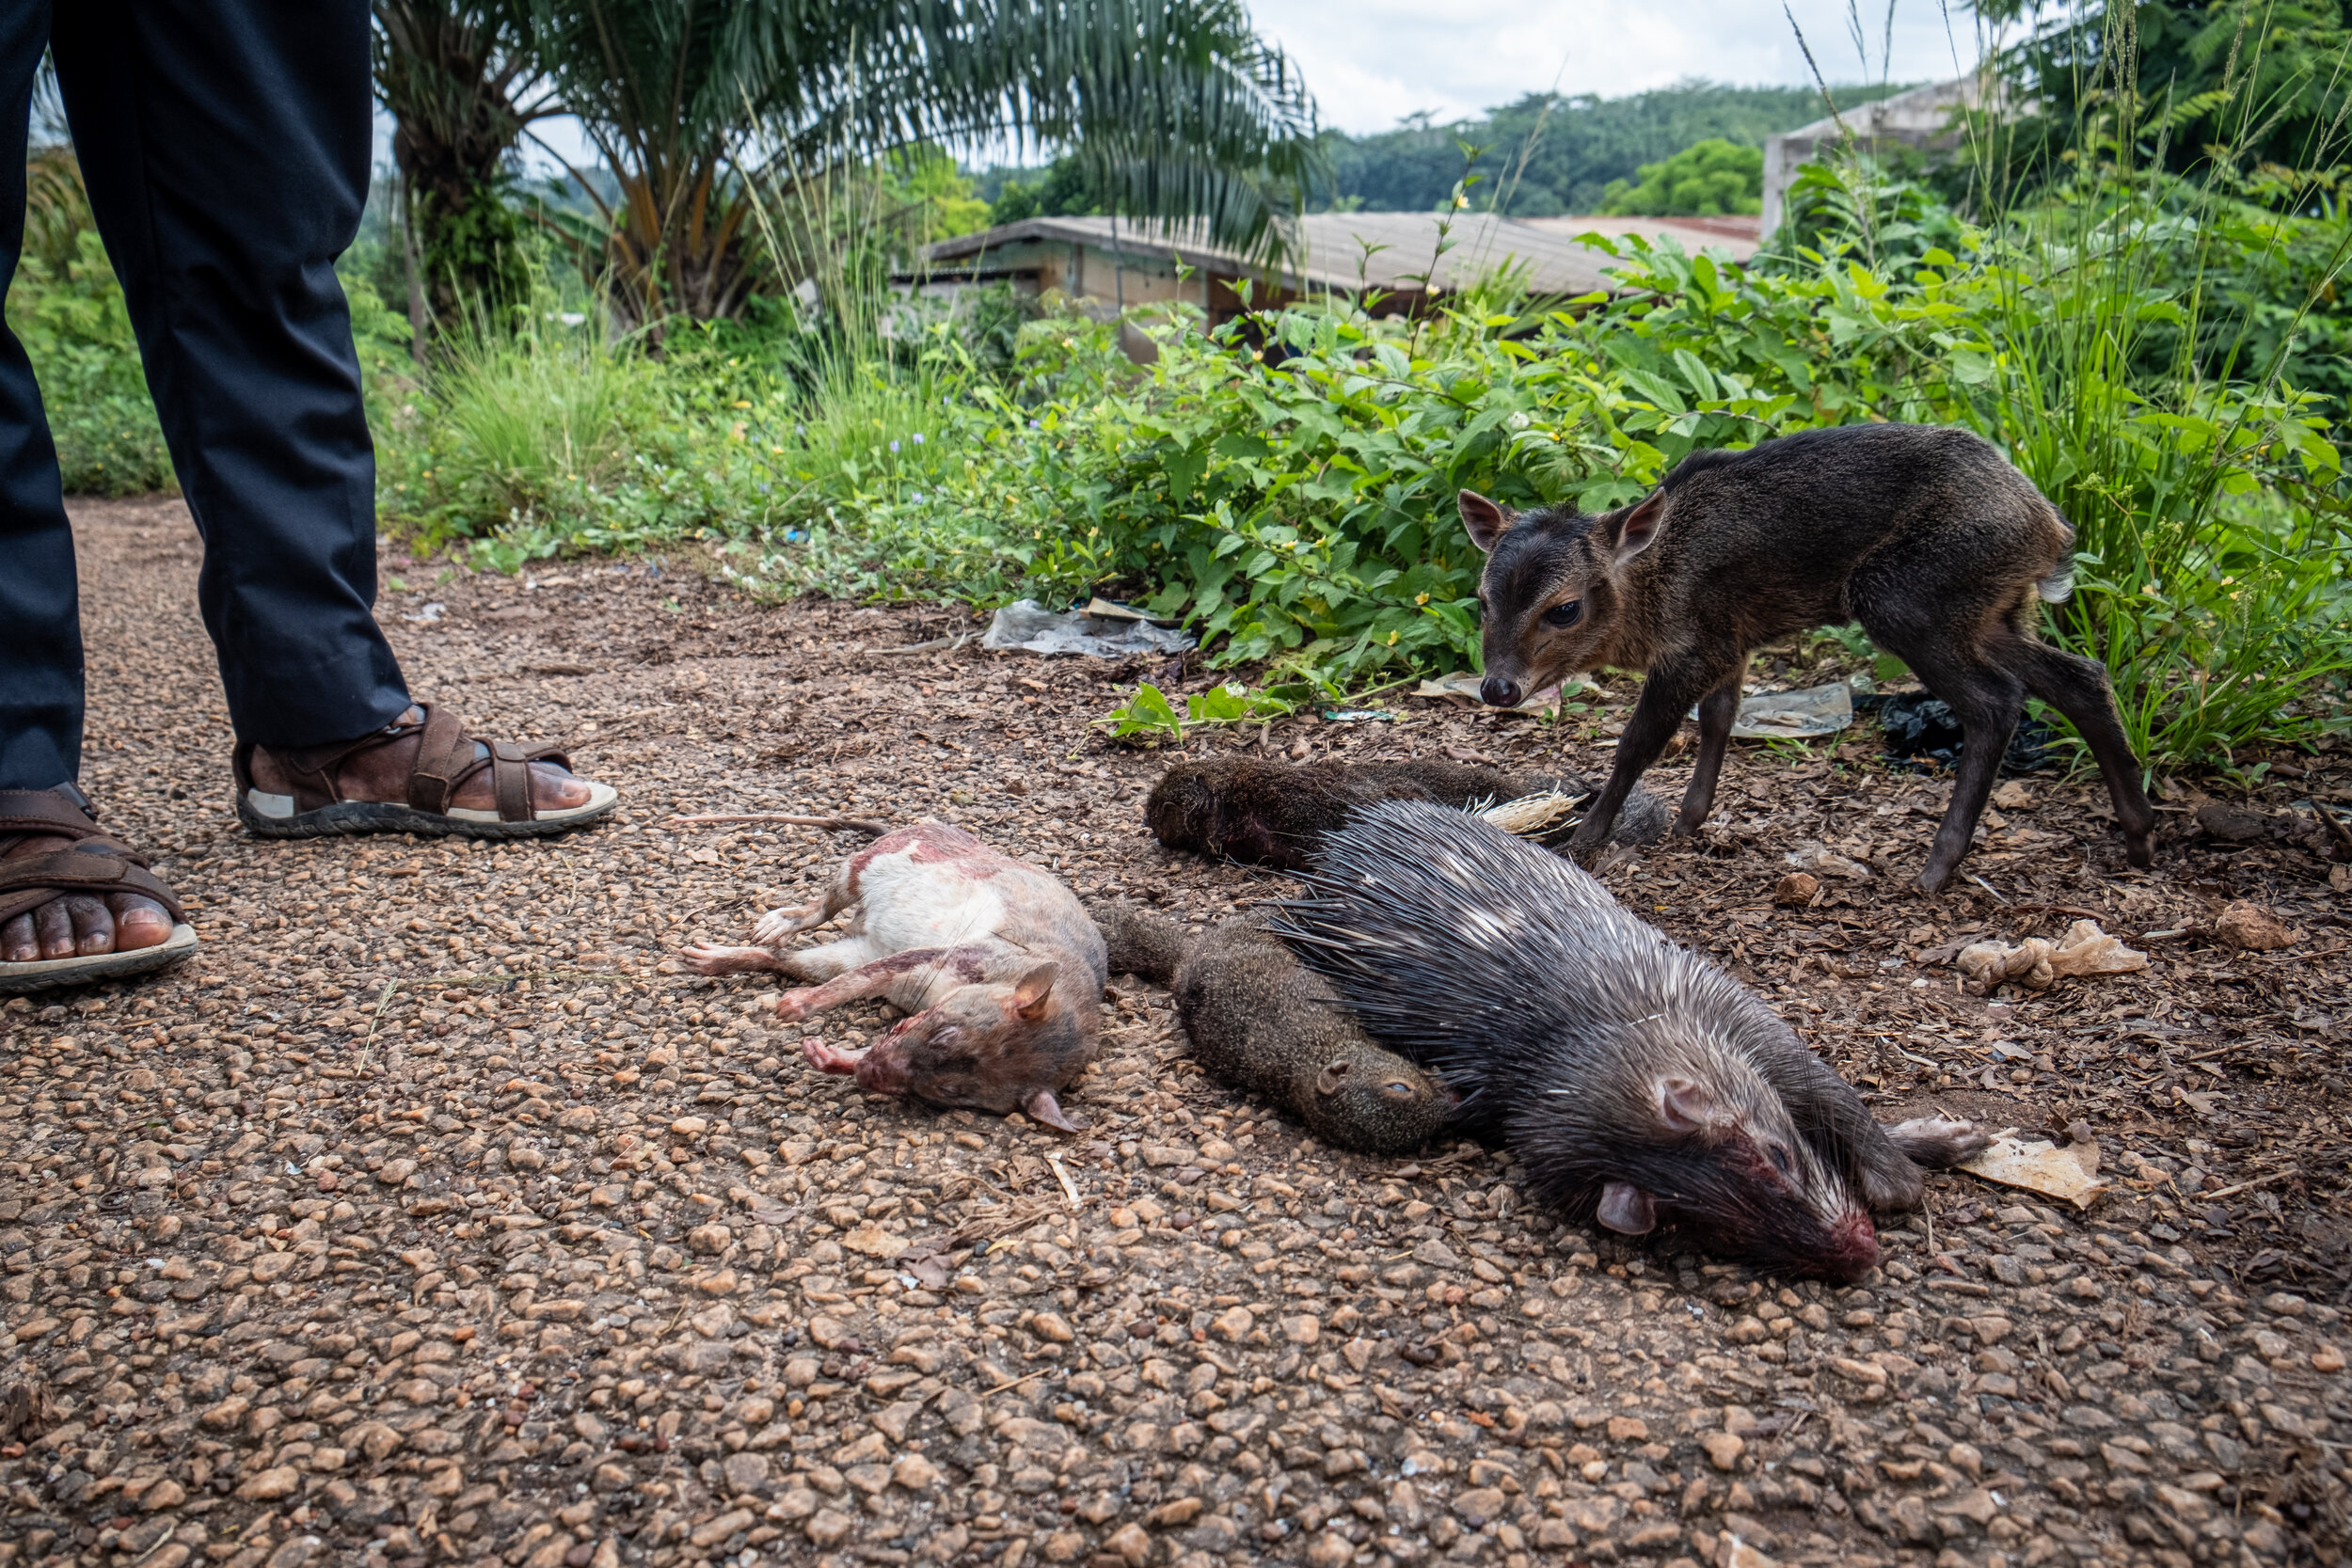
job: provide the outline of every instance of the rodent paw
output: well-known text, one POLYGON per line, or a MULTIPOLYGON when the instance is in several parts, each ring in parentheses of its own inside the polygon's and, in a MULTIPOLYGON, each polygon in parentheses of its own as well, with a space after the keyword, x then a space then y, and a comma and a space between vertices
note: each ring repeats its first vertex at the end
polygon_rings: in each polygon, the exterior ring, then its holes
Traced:
POLYGON ((825 1072, 840 1074, 854 1074, 866 1052, 848 1052, 837 1049, 821 1040, 813 1038, 802 1041, 802 1053, 808 1063, 825 1072))

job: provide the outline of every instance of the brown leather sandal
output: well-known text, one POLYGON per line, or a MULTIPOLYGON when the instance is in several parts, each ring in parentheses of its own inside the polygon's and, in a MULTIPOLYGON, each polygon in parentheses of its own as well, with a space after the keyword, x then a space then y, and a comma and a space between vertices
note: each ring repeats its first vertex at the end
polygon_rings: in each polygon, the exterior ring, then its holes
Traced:
POLYGON ((199 942, 178 897, 150 868, 145 855, 97 828, 94 810, 72 785, 45 791, 0 790, 0 838, 16 839, 30 835, 68 837, 76 841, 72 847, 0 860, 0 925, 64 895, 128 893, 154 900, 175 921, 171 935, 164 943, 123 952, 24 961, 0 961, 0 995, 119 978, 149 972, 181 961, 194 951, 199 942))
POLYGON ((284 838, 390 832, 507 839, 560 833, 607 816, 619 799, 611 785, 586 781, 591 800, 579 806, 541 814, 533 804, 529 765, 543 760, 569 769, 569 756, 552 744, 527 749, 509 741, 478 742, 467 735, 461 721, 439 705, 421 704, 421 722, 391 724, 350 742, 275 754, 294 779, 294 795, 273 794, 255 788, 251 768, 252 742, 241 743, 234 755, 237 816, 255 835, 284 838), (342 797, 336 774, 355 755, 421 733, 421 742, 405 788, 406 803, 355 800, 342 797), (452 805, 462 787, 485 768, 490 770, 496 811, 452 805))

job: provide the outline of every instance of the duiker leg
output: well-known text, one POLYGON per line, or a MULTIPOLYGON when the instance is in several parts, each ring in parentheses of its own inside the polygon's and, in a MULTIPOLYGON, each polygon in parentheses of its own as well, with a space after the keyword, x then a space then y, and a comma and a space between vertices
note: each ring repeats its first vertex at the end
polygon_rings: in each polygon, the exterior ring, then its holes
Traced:
POLYGON ((781 907, 764 913, 755 925, 754 941, 764 944, 777 945, 791 936, 821 925, 857 902, 846 886, 837 882, 821 899, 805 905, 781 907))
POLYGON ((1992 789, 2002 758, 2023 713, 2025 689, 2022 682, 2003 670, 1969 659, 1960 649, 1910 650, 1894 648, 1920 676, 1925 685, 1950 706, 1965 736, 1950 802, 1933 840, 1917 885, 1928 892, 1941 891, 1966 852, 1992 789))
POLYGON ((1746 663, 1743 659, 1736 669, 1698 704, 1699 742, 1696 762, 1674 832, 1677 836, 1693 833, 1710 812, 1732 725, 1738 713, 1746 663))
POLYGON ((2144 868, 2153 864, 2153 813, 2141 784, 2142 768, 2122 730, 2106 672, 2096 662, 2018 634, 1995 648, 1995 655, 2016 670, 2032 694, 2059 710, 2081 733, 2103 771, 2131 864, 2144 868))
POLYGON ((1643 773, 1660 755, 1692 703, 1720 685, 1724 673, 1719 663, 1703 666, 1667 666, 1652 670, 1645 678, 1638 703, 1619 740, 1610 778, 1571 841, 1570 850, 1581 857, 1596 849, 1607 839, 1628 797, 1643 773))

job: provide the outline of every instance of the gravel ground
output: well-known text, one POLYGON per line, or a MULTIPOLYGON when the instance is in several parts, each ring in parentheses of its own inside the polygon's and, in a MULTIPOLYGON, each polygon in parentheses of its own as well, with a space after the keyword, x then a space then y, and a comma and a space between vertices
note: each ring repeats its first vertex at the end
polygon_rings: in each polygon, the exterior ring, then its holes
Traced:
MULTIPOLYGON (((0 1081, 0 1562, 111 1564, 870 1562, 1306 1563, 2157 1563, 2346 1560, 2346 933, 2311 801, 2352 799, 2324 768, 2247 802, 2174 792, 2158 870, 2130 873, 2086 785, 2041 776, 2010 794, 1963 893, 1911 892, 1945 784, 1879 767, 1870 740, 1804 759, 1742 747, 1708 836, 1609 869, 1627 900, 1750 978, 1892 1117, 1931 1105, 2032 1131, 2087 1125, 2118 1183, 2084 1215, 1963 1176, 1940 1177, 1866 1283, 1837 1290, 1562 1228, 1522 1204, 1508 1159, 1467 1145, 1396 1163, 1338 1154, 1192 1069, 1158 992, 1116 981, 1102 1060, 1065 1100, 1089 1134, 882 1101, 804 1069, 754 985, 681 975, 667 954, 818 887, 847 845, 799 830, 671 828, 675 812, 818 809, 950 817, 1073 879, 1210 918, 1284 884, 1159 853, 1139 829, 1138 800, 1166 757, 1107 747, 1086 725, 1143 671, 977 652, 878 655, 967 625, 958 610, 746 604, 682 564, 565 564, 531 588, 392 556, 384 610, 415 686, 498 735, 570 739, 580 767, 626 791, 611 825, 540 846, 246 840, 227 811, 229 737, 193 604, 197 542, 176 502, 80 507, 94 705, 85 786, 193 903, 203 951, 160 981, 10 1002, 0 1081), (2155 955, 2149 973, 1979 998, 1948 965, 1958 942, 2058 931, 2085 911, 2155 955), (1859 863, 1804 910, 1772 904, 1790 850, 1810 840, 1859 863), (2297 933, 2268 954, 2216 945, 2217 912, 2249 899, 2297 933)), ((1605 767, 1604 736, 1416 705, 1404 723, 1278 727, 1273 750, 1363 757, 1438 752, 1605 767)), ((882 1022, 869 1006, 807 1026, 851 1044, 882 1022)))

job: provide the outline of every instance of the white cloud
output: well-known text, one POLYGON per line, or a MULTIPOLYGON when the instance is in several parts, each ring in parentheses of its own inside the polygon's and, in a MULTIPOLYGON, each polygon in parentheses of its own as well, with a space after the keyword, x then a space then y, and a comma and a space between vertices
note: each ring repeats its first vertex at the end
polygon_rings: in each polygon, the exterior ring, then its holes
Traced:
MULTIPOLYGON (((1356 135, 1391 129, 1407 114, 1432 110, 1439 122, 1471 117, 1557 83, 1563 93, 1623 96, 1693 76, 1737 85, 1805 84, 1812 78, 1780 0, 1252 0, 1257 28, 1297 61, 1327 123, 1356 135)), ((1890 77, 1899 81, 1947 80, 1977 58, 1972 17, 1956 8, 1948 23, 1937 0, 1907 0, 1895 13, 1890 77)), ((1857 57, 1845 0, 1789 0, 1821 71, 1834 83, 1877 78, 1881 71, 1887 18, 1883 5, 1862 8, 1869 58, 1867 70, 1857 57)))

